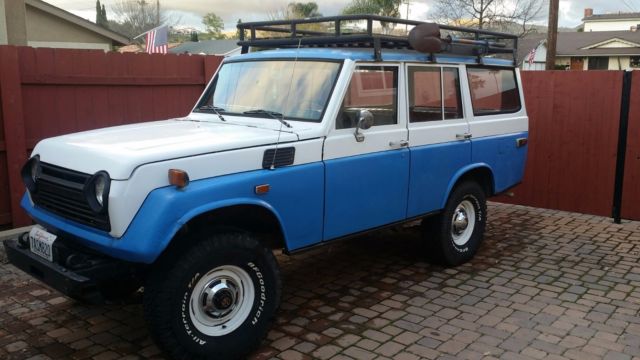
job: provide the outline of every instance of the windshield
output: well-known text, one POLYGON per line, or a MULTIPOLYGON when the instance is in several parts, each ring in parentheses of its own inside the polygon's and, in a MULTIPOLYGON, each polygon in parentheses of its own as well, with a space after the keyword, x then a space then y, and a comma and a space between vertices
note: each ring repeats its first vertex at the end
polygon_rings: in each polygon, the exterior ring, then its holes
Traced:
POLYGON ((252 61, 236 62, 223 64, 205 97, 198 107, 197 111, 206 112, 216 112, 224 114, 240 114, 268 118, 272 118, 274 113, 287 119, 320 122, 338 74, 341 64, 337 62, 313 61, 278 60, 276 61, 252 61))

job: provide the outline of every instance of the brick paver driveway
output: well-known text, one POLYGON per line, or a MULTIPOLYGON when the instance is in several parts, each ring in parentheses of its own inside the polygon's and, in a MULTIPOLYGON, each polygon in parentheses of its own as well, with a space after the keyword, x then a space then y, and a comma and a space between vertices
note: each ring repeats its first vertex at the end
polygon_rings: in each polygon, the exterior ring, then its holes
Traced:
MULTIPOLYGON (((577 359, 581 360, 607 358, 624 359, 640 357, 640 221, 615 225, 605 218, 491 203, 487 236, 479 254, 472 263, 453 269, 446 269, 425 263, 417 227, 405 228, 335 244, 292 257, 279 256, 284 278, 283 302, 273 329, 254 358, 319 359, 518 358, 577 359)), ((3 263, 0 267, 0 358, 82 358, 161 357, 148 337, 139 306, 86 306, 70 301, 3 263)))

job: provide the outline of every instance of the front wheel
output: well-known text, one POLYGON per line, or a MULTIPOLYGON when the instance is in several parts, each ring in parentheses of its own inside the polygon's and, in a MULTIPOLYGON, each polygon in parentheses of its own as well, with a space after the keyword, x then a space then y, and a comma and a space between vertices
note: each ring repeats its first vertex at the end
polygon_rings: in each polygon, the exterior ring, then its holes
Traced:
POLYGON ((178 359, 240 359, 256 348, 265 335, 278 306, 280 298, 281 286, 277 264, 272 252, 263 246, 249 234, 233 233, 215 235, 199 242, 170 265, 163 267, 152 273, 145 288, 144 301, 144 312, 151 333, 159 347, 172 357, 178 359))
POLYGON ((475 182, 465 182, 458 185, 452 192, 442 213, 436 217, 425 219, 423 223, 423 228, 431 257, 438 262, 450 266, 456 266, 471 260, 478 250, 483 238, 486 224, 486 199, 484 191, 480 185, 475 182))

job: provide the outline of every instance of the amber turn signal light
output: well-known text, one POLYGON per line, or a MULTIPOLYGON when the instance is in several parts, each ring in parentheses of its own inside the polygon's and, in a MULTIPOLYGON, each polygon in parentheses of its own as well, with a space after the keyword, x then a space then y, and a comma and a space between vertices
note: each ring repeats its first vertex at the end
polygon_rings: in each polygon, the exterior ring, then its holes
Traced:
POLYGON ((260 195, 268 193, 270 189, 270 185, 268 184, 263 184, 255 187, 255 193, 258 195, 260 195))
POLYGON ((170 169, 168 172, 169 183, 179 188, 183 188, 187 186, 189 183, 189 177, 187 172, 183 170, 177 169, 170 169))

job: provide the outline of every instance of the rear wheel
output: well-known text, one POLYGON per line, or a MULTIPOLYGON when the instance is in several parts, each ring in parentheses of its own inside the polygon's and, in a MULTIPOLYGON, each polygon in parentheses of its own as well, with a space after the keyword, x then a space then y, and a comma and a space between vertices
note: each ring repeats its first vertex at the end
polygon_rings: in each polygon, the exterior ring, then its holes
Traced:
POLYGON ((183 359, 241 359, 257 347, 265 335, 279 303, 281 286, 277 264, 272 252, 264 247, 251 235, 243 233, 229 233, 212 236, 199 242, 171 265, 166 265, 152 273, 145 288, 144 301, 144 312, 151 333, 160 348, 174 358, 183 359))
POLYGON ((475 182, 463 182, 453 190, 442 213, 435 217, 423 220, 423 229, 431 257, 437 262, 449 266, 456 266, 471 260, 478 250, 483 239, 486 222, 486 198, 482 187, 475 182))

